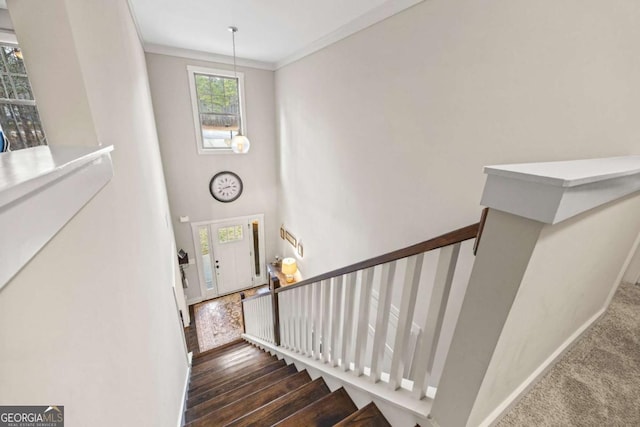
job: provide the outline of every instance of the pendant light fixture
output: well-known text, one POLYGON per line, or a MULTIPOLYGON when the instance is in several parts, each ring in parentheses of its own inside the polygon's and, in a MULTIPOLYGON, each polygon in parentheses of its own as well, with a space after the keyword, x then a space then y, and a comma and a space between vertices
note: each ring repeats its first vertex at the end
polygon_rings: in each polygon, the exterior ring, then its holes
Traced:
MULTIPOLYGON (((231 139, 231 147, 233 152, 239 154, 244 154, 248 152, 250 148, 250 142, 248 138, 242 134, 242 122, 241 113, 238 116, 238 131, 236 135, 231 139)), ((238 28, 234 26, 231 26, 227 28, 232 34, 233 54, 233 58, 234 74, 238 90, 238 98, 240 101, 240 89, 239 82, 237 77, 236 60, 235 38, 235 34, 238 30, 238 28)))

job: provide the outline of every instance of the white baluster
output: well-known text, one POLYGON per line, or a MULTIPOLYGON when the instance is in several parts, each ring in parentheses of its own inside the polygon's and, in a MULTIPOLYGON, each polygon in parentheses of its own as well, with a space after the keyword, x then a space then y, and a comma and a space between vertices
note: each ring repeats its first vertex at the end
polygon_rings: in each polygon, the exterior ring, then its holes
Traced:
POLYGON ((405 351, 409 340, 419 284, 424 257, 423 253, 407 258, 405 276, 403 286, 397 327, 397 331, 393 348, 393 354, 391 368, 389 385, 392 390, 396 390, 400 387, 403 376, 404 369, 405 351))
POLYGON ((414 362, 415 372, 413 378, 414 382, 412 394, 418 399, 422 399, 426 395, 429 379, 432 369, 443 320, 460 248, 460 243, 444 247, 440 251, 436 273, 426 320, 422 332, 422 336, 414 362))
POLYGON ((281 346, 287 349, 289 348, 288 341, 288 319, 287 315, 288 310, 287 297, 285 292, 277 294, 279 295, 280 326, 281 346))
POLYGON ((394 278, 396 262, 395 261, 381 265, 382 269, 380 279, 378 307, 373 343, 371 370, 370 378, 372 382, 377 383, 380 379, 382 366, 384 357, 384 353, 388 328, 391 299, 392 283, 394 278))
POLYGON ((260 302, 261 308, 260 306, 261 312, 260 316, 261 326, 261 338, 266 339, 267 339, 267 332, 268 326, 266 310, 267 307, 268 297, 262 297, 261 299, 260 297, 261 304, 260 302))
MULTIPOLYGON (((259 314, 257 309, 258 301, 258 300, 253 299, 250 303, 251 309, 251 314, 252 322, 254 322, 257 318, 259 314)), ((252 335, 258 336, 259 335, 259 331, 255 323, 251 325, 251 331, 252 335)))
MULTIPOLYGON (((257 300, 256 298, 257 314, 256 318, 257 320, 262 321, 264 316, 263 310, 264 304, 264 298, 258 298, 257 300)), ((257 331, 259 338, 263 338, 264 331, 263 328, 262 322, 259 322, 258 325, 257 331)))
POLYGON ((272 309, 273 301, 273 296, 271 295, 266 298, 268 299, 266 310, 267 316, 268 322, 267 320, 268 328, 268 334, 270 342, 275 343, 274 328, 273 307, 272 309))
POLYGON ((298 328, 297 322, 298 318, 297 294, 295 290, 286 292, 290 296, 291 314, 291 340, 292 350, 297 352, 299 348, 297 336, 298 328))
POLYGON ((302 330, 303 324, 302 320, 303 318, 302 293, 302 288, 297 288, 292 291, 295 292, 294 297, 294 304, 296 307, 296 350, 298 353, 302 353, 303 346, 302 341, 302 330))
POLYGON ((287 302, 289 314, 288 322, 289 340, 289 347, 292 351, 296 351, 295 338, 295 328, 294 324, 295 320, 295 306, 292 292, 284 292, 287 296, 287 302))
POLYGON ((256 300, 252 300, 250 303, 250 310, 252 323, 251 326, 251 331, 252 335, 257 335, 256 320, 257 316, 256 307, 256 300))
POLYGON ((317 360, 320 358, 320 353, 322 314, 322 293, 321 289, 322 285, 322 282, 318 282, 313 285, 313 316, 314 322, 313 326, 314 330, 313 335, 313 347, 314 359, 317 360))
POLYGON ((247 309, 246 311, 247 315, 247 319, 248 323, 247 332, 252 335, 256 335, 253 327, 253 323, 255 316, 254 310, 253 308, 252 301, 248 301, 245 305, 247 309))
POLYGON ((262 300, 261 305, 261 310, 262 312, 260 318, 260 322, 262 330, 262 335, 266 341, 270 339, 269 330, 272 330, 272 325, 269 319, 269 314, 271 298, 270 296, 266 296, 260 299, 262 300))
POLYGON ((306 353, 308 357, 312 357, 313 353, 313 342, 311 338, 313 337, 313 289, 311 285, 304 287, 305 305, 305 315, 306 321, 305 328, 307 332, 306 337, 306 353))
POLYGON ((362 375, 365 362, 365 354, 368 338, 368 330, 371 292, 374 274, 374 267, 361 271, 360 276, 360 290, 357 309, 357 325, 354 350, 354 374, 358 376, 362 375))
POLYGON ((353 319, 353 309, 357 275, 355 272, 347 275, 346 274, 344 288, 344 316, 341 351, 341 367, 344 371, 348 371, 350 367, 352 347, 353 319))
POLYGON ((312 354, 311 333, 312 305, 311 303, 312 289, 310 285, 304 287, 303 291, 304 305, 304 354, 310 358, 312 354))
POLYGON ((341 341, 342 307, 342 290, 343 276, 332 278, 332 289, 331 320, 331 366, 338 366, 339 351, 338 347, 341 341))
POLYGON ((330 346, 329 339, 330 329, 329 331, 330 322, 329 324, 330 316, 330 298, 331 284, 330 280, 325 280, 321 282, 322 284, 322 333, 321 337, 322 341, 322 361, 326 364, 329 360, 329 348, 330 346))

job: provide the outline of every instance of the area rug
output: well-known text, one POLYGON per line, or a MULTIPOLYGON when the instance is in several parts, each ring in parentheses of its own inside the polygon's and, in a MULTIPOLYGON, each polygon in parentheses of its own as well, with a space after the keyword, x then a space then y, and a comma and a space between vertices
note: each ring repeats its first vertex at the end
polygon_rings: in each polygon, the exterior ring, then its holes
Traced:
POLYGON ((640 286, 622 283, 618 289, 610 306, 605 314, 548 373, 531 390, 496 426, 524 426, 640 426, 640 286))
MULTIPOLYGON (((203 352, 236 340, 240 338, 244 328, 242 316, 240 292, 236 293, 200 303, 194 306, 194 313, 199 350, 203 352)), ((247 297, 250 296, 269 288, 265 286, 243 291, 247 297)))

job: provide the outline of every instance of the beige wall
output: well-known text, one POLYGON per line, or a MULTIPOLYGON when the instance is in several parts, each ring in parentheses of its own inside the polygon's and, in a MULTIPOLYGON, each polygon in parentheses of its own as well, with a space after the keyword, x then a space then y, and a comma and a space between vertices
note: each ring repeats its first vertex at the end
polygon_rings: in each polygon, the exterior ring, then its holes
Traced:
MULTIPOLYGON (((250 152, 245 155, 222 154, 216 155, 198 155, 196 148, 194 123, 188 81, 187 64, 218 69, 233 69, 228 65, 148 53, 146 57, 162 156, 177 245, 189 253, 192 260, 195 254, 190 223, 179 223, 179 216, 189 216, 192 222, 215 220, 261 213, 265 213, 265 235, 267 261, 275 257, 279 225, 277 217, 277 204, 274 81, 273 72, 243 67, 237 69, 245 74, 245 93, 247 134, 252 143, 250 152), (208 185, 214 174, 223 170, 230 170, 239 174, 244 183, 244 192, 237 201, 230 203, 219 203, 210 196, 208 185)), ((189 286, 186 290, 187 296, 191 300, 199 298, 201 294, 196 265, 191 265, 186 270, 189 286)))
POLYGON ((280 192, 283 220, 305 244, 305 259, 299 264, 306 277, 425 239, 476 221, 480 213, 479 201, 484 180, 482 166, 491 164, 603 157, 639 153, 640 116, 640 48, 639 5, 633 2, 569 1, 491 1, 433 0, 420 4, 275 72, 280 158, 280 192))
POLYGON ((172 248, 173 238, 146 71, 144 56, 125 0, 109 1, 89 0, 9 1, 9 6, 51 145, 75 143, 114 145, 114 179, 83 208, 0 293, 0 404, 64 404, 67 424, 101 426, 128 425, 176 426, 181 415, 180 408, 187 370, 185 348, 173 294, 175 254, 172 248), (68 91, 72 96, 60 96, 68 91))

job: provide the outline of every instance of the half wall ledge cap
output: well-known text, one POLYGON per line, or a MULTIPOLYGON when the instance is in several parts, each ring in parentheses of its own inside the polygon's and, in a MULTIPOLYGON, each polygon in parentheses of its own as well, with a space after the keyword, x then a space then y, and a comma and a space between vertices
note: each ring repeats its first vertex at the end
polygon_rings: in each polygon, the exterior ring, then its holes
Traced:
POLYGON ((554 224, 594 208, 621 198, 640 190, 640 154, 632 156, 553 162, 498 165, 486 166, 483 171, 488 175, 481 202, 482 205, 545 223, 554 224))
POLYGON ((0 291, 12 278, 83 206, 109 182, 113 175, 113 169, 110 154, 114 147, 40 146, 6 153, 0 153, 0 237, 0 291))

